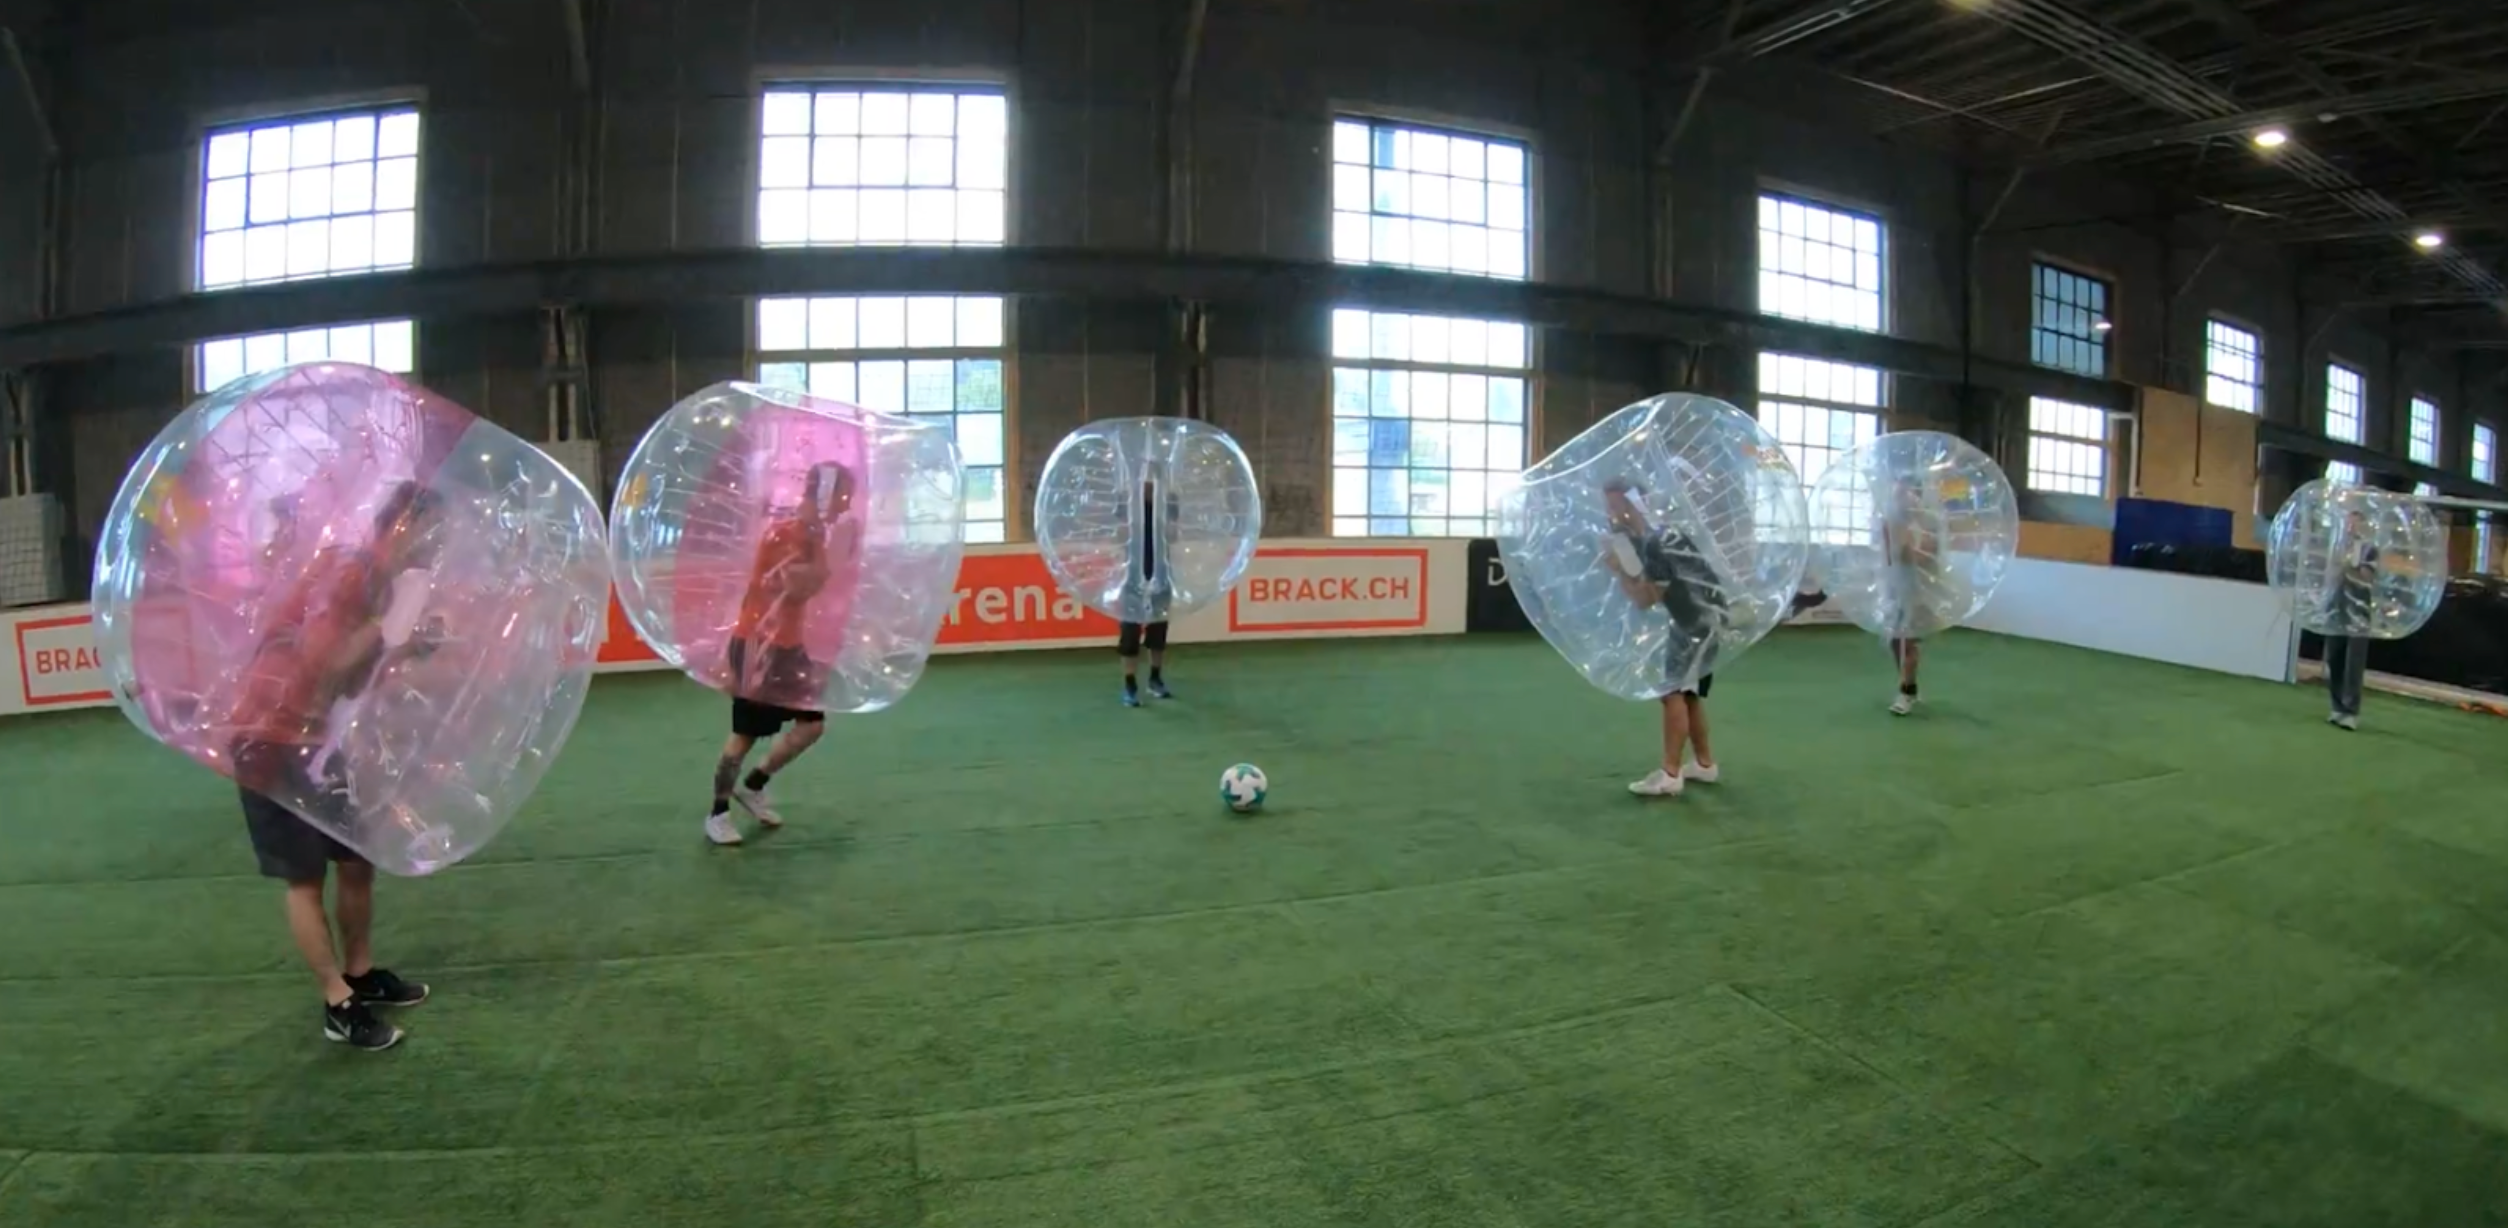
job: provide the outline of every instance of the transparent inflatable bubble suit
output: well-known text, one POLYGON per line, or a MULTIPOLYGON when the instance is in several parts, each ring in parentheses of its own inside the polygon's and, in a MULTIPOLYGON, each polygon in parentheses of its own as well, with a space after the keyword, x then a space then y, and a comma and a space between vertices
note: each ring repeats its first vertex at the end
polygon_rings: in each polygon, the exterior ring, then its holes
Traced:
POLYGON ((1923 638, 1961 624, 1983 608, 2001 582, 2018 544, 2019 518, 2013 491, 2001 468, 1982 451, 1954 436, 1930 430, 1885 434, 1832 459, 1813 484, 1809 504, 1812 534, 1819 547, 1817 565, 1830 601, 1865 631, 1891 639, 1923 638))
POLYGON ((124 714, 147 735, 279 803, 392 874, 425 875, 461 860, 491 841, 536 788, 579 716, 607 614, 608 566, 599 506, 581 484, 545 452, 441 397, 379 369, 317 362, 238 380, 192 404, 155 438, 128 473, 100 533, 94 600, 100 653, 124 714))
POLYGON ((2268 580, 2291 604, 2296 622, 2305 630, 2328 636, 2398 639, 2415 633, 2434 613, 2443 596, 2449 573, 2446 527, 2429 507, 2402 493, 2319 479, 2300 486, 2275 516, 2268 533, 2268 580))
POLYGON ((1218 600, 1243 577, 1260 537, 1262 508, 1252 468, 1234 440, 1224 430, 1200 421, 1169 417, 1142 417, 1094 421, 1068 434, 1047 458, 1032 518, 1040 552, 1058 583, 1083 604, 1121 622, 1150 623, 1182 616, 1218 600))
POLYGON ((640 441, 623 472, 611 515, 611 548, 621 607, 641 637, 668 661, 704 685, 754 701, 805 711, 864 714, 894 705, 918 682, 955 595, 963 542, 961 459, 947 425, 891 415, 791 390, 732 381, 703 389, 667 411, 640 441))
POLYGON ((1666 394, 1623 408, 1524 472, 1521 484, 1499 499, 1498 547, 1521 606, 1547 640, 1594 686, 1625 699, 1653 699, 1688 687, 1736 659, 1785 618, 1805 566, 1808 547, 1802 486, 1781 447, 1751 416, 1720 400, 1689 394, 1666 394))

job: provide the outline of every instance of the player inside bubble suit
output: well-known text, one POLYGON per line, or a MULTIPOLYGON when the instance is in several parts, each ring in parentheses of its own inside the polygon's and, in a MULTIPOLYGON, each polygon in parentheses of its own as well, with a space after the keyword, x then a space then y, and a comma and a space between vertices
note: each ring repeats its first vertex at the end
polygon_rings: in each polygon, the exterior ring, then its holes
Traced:
POLYGON ((1612 531, 1601 542, 1606 562, 1628 598, 1642 606, 1661 606, 1671 624, 1664 651, 1664 668, 1672 690, 1661 697, 1662 755, 1660 767, 1630 786, 1631 791, 1648 797, 1679 794, 1686 780, 1714 782, 1719 774, 1709 742, 1704 700, 1713 686, 1712 674, 1686 679, 1707 643, 1722 631, 1729 610, 1720 578, 1695 541, 1675 527, 1655 525, 1637 501, 1647 492, 1625 478, 1614 478, 1604 486, 1605 511, 1612 531))
POLYGON ((732 683, 731 728, 715 767, 711 806, 703 828, 709 840, 718 845, 740 844, 743 838, 729 812, 735 801, 764 828, 780 828, 784 822, 768 793, 771 780, 820 740, 826 728, 823 710, 770 703, 750 696, 815 695, 824 684, 825 666, 811 657, 806 642, 812 604, 861 546, 862 524, 853 513, 854 475, 840 463, 824 462, 807 471, 802 499, 795 506, 772 510, 762 532, 727 651, 732 683), (742 770, 758 741, 776 739, 765 760, 743 777, 742 770))
POLYGON ((1162 700, 1175 698, 1163 677, 1169 625, 1165 615, 1172 592, 1172 581, 1167 572, 1168 561, 1158 526, 1181 519, 1181 501, 1172 487, 1165 495, 1165 521, 1153 513, 1162 507, 1154 479, 1144 478, 1141 484, 1141 524, 1138 565, 1157 617, 1145 623, 1119 622, 1118 656, 1123 670, 1123 705, 1138 708, 1141 690, 1137 675, 1139 655, 1146 646, 1150 664, 1148 689, 1151 696, 1162 700))
MULTIPOLYGON (((414 482, 403 481, 385 498, 369 546, 327 545, 318 550, 279 599, 265 609, 267 631, 252 651, 229 722, 231 765, 261 873, 284 881, 290 931, 324 995, 326 1037, 370 1050, 390 1047, 402 1031, 372 1014, 373 1006, 413 1006, 425 1000, 428 988, 375 966, 369 946, 375 868, 307 818, 343 830, 354 823, 355 805, 336 746, 341 726, 334 709, 366 692, 373 680, 403 660, 429 654, 443 636, 440 623, 394 638, 385 626, 400 579, 429 567, 442 499, 414 482), (331 865, 339 865, 336 918, 324 906, 326 879, 331 865), (303 819, 270 798, 273 793, 298 799, 310 810, 303 819)), ((273 546, 283 546, 297 532, 291 508, 281 510, 273 546)))
MULTIPOLYGON (((2368 515, 2357 506, 2345 510, 2342 535, 2335 549, 2340 578, 2326 598, 2327 620, 2362 627, 2370 625, 2381 554, 2368 515)), ((2323 642, 2323 661, 2330 704, 2329 724, 2348 731, 2358 727, 2365 678, 2369 639, 2364 636, 2325 636, 2323 642)))
POLYGON ((1913 711, 1919 695, 1918 676, 1922 640, 1936 628, 1931 596, 1943 585, 1946 562, 1942 554, 1941 516, 1928 506, 1920 483, 1904 475, 1892 483, 1876 516, 1875 533, 1883 557, 1881 598, 1885 624, 1893 630, 1888 643, 1898 668, 1898 691, 1889 708, 1893 714, 1906 715, 1913 711))
MULTIPOLYGON (((1684 685, 1685 676, 1727 626, 1731 613, 1722 579, 1697 542, 1676 527, 1656 525, 1640 504, 1646 488, 1625 478, 1613 478, 1604 487, 1605 512, 1612 531, 1602 541, 1604 563, 1629 599, 1643 606, 1662 606, 1671 625, 1663 656, 1667 682, 1676 688, 1662 697, 1662 758, 1659 767, 1628 787, 1641 796, 1679 795, 1687 782, 1716 783, 1721 771, 1713 755, 1704 701, 1714 685, 1711 672, 1684 685)), ((1798 592, 1792 600, 1789 617, 1826 601, 1825 592, 1798 592)))

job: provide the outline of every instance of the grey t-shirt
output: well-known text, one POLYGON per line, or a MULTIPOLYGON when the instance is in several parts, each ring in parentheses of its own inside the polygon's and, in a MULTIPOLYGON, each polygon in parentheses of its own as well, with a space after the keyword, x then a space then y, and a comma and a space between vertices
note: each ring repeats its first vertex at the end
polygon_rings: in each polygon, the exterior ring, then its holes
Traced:
POLYGON ((2341 559, 2341 571, 2335 596, 2335 614, 2344 621, 2365 629, 2371 617, 2380 552, 2373 544, 2360 543, 2347 546, 2341 559))
POLYGON ((1663 588, 1663 604, 1675 626, 1694 635, 1704 635, 1720 624, 1728 604, 1719 578, 1695 543, 1677 530, 1665 529, 1630 538, 1640 561, 1641 577, 1663 588))

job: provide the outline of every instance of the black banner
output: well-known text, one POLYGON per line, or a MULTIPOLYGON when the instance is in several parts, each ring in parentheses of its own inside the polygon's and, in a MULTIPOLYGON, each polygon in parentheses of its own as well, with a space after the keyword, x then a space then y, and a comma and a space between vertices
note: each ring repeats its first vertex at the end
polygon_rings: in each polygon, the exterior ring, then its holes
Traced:
POLYGON ((1469 543, 1467 550, 1468 587, 1466 632, 1522 632, 1532 630, 1532 624, 1525 615, 1509 582, 1495 540, 1475 539, 1469 543))

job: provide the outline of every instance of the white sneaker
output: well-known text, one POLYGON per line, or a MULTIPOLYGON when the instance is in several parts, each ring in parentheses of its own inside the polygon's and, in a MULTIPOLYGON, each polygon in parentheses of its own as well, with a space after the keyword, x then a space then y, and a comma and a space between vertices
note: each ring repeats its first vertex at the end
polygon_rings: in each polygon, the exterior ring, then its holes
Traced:
POLYGON ((2358 727, 2358 716, 2343 714, 2337 714, 2331 718, 2330 723, 2347 731, 2356 731, 2358 727))
POLYGON ((1680 777, 1659 768, 1641 780, 1631 783, 1628 787, 1633 794, 1644 796, 1676 796, 1683 790, 1683 782, 1680 777))
POLYGON ((766 790, 751 790, 744 786, 736 786, 732 798, 759 823, 768 828, 780 828, 784 823, 766 790))
POLYGON ((1703 765, 1693 762, 1684 765, 1680 774, 1683 780, 1709 784, 1718 782, 1720 775, 1720 767, 1713 765, 1703 765))
POLYGON ((1916 702, 1915 697, 1902 693, 1895 697, 1890 706, 1890 710, 1893 714, 1902 716, 1910 714, 1916 702))
POLYGON ((707 839, 714 844, 727 846, 743 844, 743 839, 730 814, 726 812, 709 814, 705 821, 704 828, 707 839))

